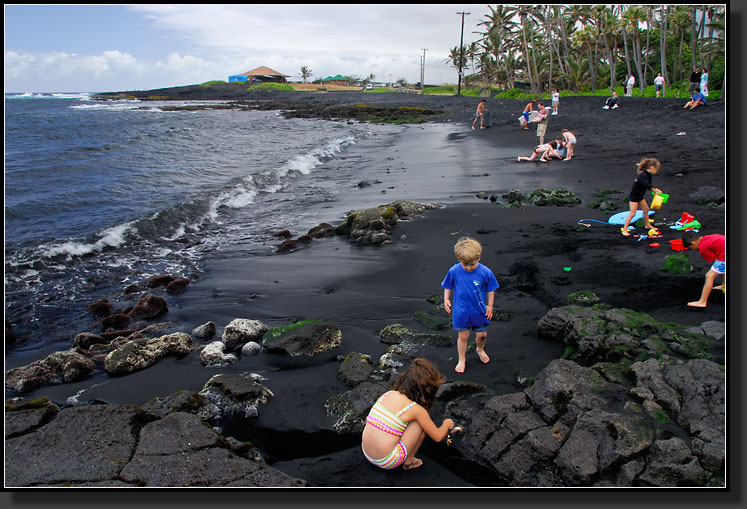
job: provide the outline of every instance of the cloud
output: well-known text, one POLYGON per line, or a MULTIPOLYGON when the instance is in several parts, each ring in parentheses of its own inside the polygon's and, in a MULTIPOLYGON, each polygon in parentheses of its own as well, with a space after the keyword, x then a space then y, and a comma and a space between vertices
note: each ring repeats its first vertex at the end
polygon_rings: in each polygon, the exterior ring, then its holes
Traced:
MULTIPOLYGON (((16 41, 5 54, 5 91, 112 91, 159 88, 192 84, 228 77, 264 65, 289 75, 290 80, 300 80, 298 74, 302 66, 311 67, 314 79, 339 74, 365 77, 373 73, 379 81, 403 78, 411 82, 419 81, 421 58, 426 48, 426 83, 456 82, 456 71, 445 62, 450 48, 459 45, 460 21, 457 11, 471 12, 465 21, 465 43, 475 39, 476 25, 488 10, 486 6, 433 4, 425 8, 419 4, 324 5, 315 4, 185 5, 150 4, 126 6, 131 24, 121 25, 116 47, 88 55, 59 51, 35 52, 24 50, 16 41)), ((95 29, 91 30, 88 42, 100 46, 95 29)), ((53 42, 65 36, 63 25, 53 42)))

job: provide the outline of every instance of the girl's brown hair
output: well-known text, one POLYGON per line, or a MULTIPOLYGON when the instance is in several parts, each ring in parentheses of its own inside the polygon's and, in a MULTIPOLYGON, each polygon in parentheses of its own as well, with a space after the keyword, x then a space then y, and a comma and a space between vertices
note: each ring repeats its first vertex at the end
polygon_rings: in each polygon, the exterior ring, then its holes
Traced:
POLYGON ((403 394, 428 410, 432 407, 435 401, 436 392, 445 380, 445 378, 438 370, 435 366, 425 359, 421 358, 416 358, 406 370, 400 374, 393 386, 393 389, 403 394))
POLYGON ((637 173, 640 173, 652 167, 656 167, 656 168, 660 167, 660 161, 655 158, 643 158, 637 165, 637 173))

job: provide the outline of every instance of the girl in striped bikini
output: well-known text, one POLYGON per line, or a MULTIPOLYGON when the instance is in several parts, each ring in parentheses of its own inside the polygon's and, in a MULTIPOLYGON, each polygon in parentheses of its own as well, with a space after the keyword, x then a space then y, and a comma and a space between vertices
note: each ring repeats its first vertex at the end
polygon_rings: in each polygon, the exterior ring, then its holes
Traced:
POLYGON ((362 437, 362 447, 364 456, 373 464, 385 469, 394 469, 401 465, 407 470, 421 466, 423 462, 415 456, 426 435, 438 442, 442 441, 454 426, 453 419, 445 419, 440 427, 436 426, 428 413, 435 400, 436 392, 445 379, 435 367, 425 359, 418 358, 398 377, 392 389, 380 397, 373 406, 367 418, 362 437))

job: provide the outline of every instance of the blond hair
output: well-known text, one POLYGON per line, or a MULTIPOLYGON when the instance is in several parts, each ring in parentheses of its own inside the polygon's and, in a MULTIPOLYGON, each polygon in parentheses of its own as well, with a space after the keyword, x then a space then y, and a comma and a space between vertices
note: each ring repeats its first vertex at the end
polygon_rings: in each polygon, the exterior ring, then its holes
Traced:
POLYGON ((637 173, 640 173, 652 167, 656 167, 658 169, 660 166, 660 161, 655 158, 643 158, 637 165, 637 173))
POLYGON ((454 252, 458 260, 466 265, 471 265, 477 262, 481 258, 482 248, 481 244, 477 241, 468 237, 461 237, 454 247, 454 252))

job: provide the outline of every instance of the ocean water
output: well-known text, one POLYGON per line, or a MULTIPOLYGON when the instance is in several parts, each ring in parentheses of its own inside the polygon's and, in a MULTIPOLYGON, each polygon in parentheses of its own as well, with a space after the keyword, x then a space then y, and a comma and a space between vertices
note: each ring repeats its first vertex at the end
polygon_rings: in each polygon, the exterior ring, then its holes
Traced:
POLYGON ((274 253, 279 240, 272 235, 283 228, 300 235, 332 214, 344 214, 335 208, 347 191, 365 178, 366 153, 393 142, 405 127, 307 119, 284 119, 279 112, 214 109, 171 112, 161 109, 175 102, 93 101, 85 94, 5 94, 5 310, 16 335, 25 339, 6 348, 6 353, 44 348, 66 349, 76 333, 89 328, 93 319, 85 306, 157 274, 194 277, 209 257, 274 253))

